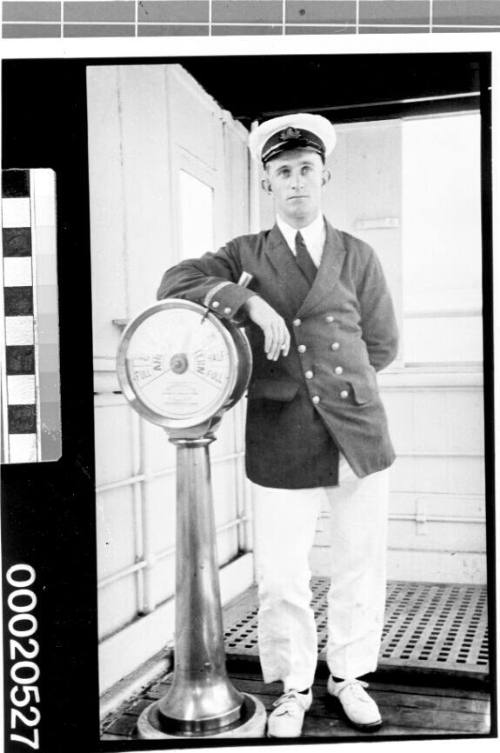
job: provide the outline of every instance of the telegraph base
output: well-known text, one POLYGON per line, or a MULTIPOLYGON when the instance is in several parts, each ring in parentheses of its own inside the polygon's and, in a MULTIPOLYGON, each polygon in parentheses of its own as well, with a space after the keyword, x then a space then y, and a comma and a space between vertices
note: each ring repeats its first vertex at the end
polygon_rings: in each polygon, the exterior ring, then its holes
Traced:
POLYGON ((205 732, 192 732, 177 730, 164 731, 158 711, 159 700, 145 708, 139 717, 137 724, 138 738, 143 739, 181 739, 254 738, 264 737, 266 725, 266 712, 262 702, 250 694, 242 693, 244 700, 241 718, 229 725, 216 729, 210 729, 205 732))

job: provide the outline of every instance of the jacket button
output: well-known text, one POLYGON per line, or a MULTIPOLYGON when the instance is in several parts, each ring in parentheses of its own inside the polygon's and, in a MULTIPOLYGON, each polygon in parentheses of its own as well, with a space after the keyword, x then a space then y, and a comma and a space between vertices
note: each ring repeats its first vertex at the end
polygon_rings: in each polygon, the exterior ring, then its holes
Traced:
POLYGON ((342 390, 340 393, 341 400, 342 399, 347 399, 349 394, 347 390, 342 390))
POLYGON ((229 314, 231 313, 231 309, 229 307, 225 307, 227 308, 224 308, 224 314, 229 314))
POLYGON ((335 321, 334 316, 330 315, 327 315, 326 318, 326 322, 329 323, 333 323, 335 321))
POLYGON ((293 320, 293 325, 297 327, 301 325, 301 323, 302 323, 300 318, 296 318, 298 319, 293 320))
POLYGON ((212 303, 212 307, 214 308, 218 308, 220 304, 218 301, 213 301, 212 303))
POLYGON ((338 366, 336 367, 335 368, 335 374, 340 375, 343 373, 343 367, 339 366, 338 366))
POLYGON ((312 398, 312 402, 315 404, 318 404, 320 401, 320 397, 316 395, 315 394, 312 398))
POLYGON ((300 344, 297 349, 299 353, 303 353, 306 352, 306 345, 302 344, 300 344))
POLYGON ((305 377, 308 379, 312 379, 314 375, 312 370, 309 370, 305 372, 305 377))
POLYGON ((337 342, 333 342, 331 346, 331 349, 335 351, 339 349, 340 348, 340 344, 337 342))

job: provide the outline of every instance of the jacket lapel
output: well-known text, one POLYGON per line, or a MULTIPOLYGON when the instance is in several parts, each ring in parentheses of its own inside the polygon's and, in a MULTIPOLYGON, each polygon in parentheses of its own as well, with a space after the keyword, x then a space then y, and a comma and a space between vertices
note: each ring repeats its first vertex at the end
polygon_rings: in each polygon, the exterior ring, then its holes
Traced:
POLYGON ((346 253, 345 247, 340 232, 335 229, 325 220, 326 232, 325 244, 321 261, 316 277, 311 288, 302 303, 297 313, 300 316, 310 315, 326 296, 331 296, 333 289, 339 278, 346 253))
POLYGON ((278 294, 284 310, 288 311, 290 316, 295 316, 296 312, 308 294, 310 287, 299 267, 285 239, 277 225, 274 225, 269 234, 265 250, 266 257, 274 269, 278 279, 278 294))

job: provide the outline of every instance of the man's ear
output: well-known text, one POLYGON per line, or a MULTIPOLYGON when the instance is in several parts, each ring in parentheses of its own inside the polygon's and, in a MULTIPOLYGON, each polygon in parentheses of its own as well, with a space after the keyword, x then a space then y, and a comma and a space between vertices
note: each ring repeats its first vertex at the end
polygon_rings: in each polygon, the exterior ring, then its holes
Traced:
POLYGON ((322 181, 322 185, 324 186, 330 181, 331 177, 331 173, 329 169, 324 168, 323 170, 322 181))
POLYGON ((269 179, 266 177, 261 180, 261 184, 262 188, 266 193, 271 194, 272 192, 272 188, 269 179))

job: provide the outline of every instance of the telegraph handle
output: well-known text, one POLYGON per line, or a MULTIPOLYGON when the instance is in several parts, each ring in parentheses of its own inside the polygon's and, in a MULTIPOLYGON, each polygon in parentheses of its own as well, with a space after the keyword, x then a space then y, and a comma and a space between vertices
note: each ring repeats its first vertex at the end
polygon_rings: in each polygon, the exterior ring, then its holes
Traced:
POLYGON ((237 283, 239 285, 246 288, 252 280, 253 279, 253 275, 245 271, 243 271, 237 283))

